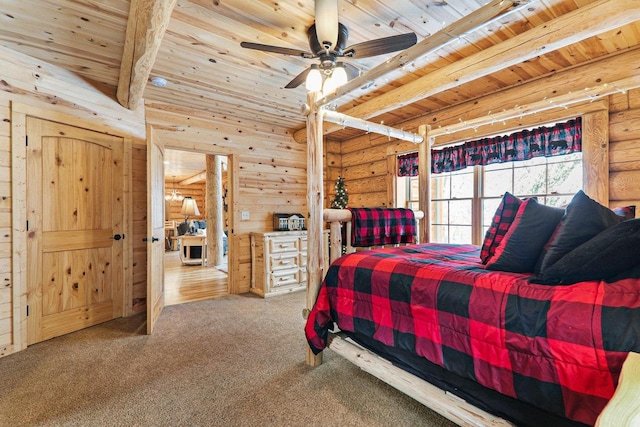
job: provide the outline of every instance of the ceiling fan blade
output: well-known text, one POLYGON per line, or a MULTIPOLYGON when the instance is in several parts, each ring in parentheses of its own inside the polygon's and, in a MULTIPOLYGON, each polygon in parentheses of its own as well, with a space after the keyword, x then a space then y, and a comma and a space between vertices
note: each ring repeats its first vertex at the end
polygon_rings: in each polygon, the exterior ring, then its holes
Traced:
POLYGON ((343 52, 343 56, 352 56, 356 58, 362 58, 374 56, 402 50, 412 46, 417 43, 417 37, 415 33, 408 33, 404 34, 382 38, 360 43, 354 45, 349 47, 343 52))
POLYGON ((361 70, 349 63, 343 61, 342 65, 345 69, 349 80, 350 80, 357 77, 361 75, 361 70))
POLYGON ((249 42, 241 42, 241 47, 245 48, 281 54, 295 56, 299 56, 305 58, 312 58, 316 57, 311 53, 297 49, 281 47, 261 44, 249 42))
POLYGON ((298 75, 285 86, 285 88, 289 89, 298 87, 301 84, 305 81, 308 74, 311 69, 311 67, 309 67, 302 72, 298 75))

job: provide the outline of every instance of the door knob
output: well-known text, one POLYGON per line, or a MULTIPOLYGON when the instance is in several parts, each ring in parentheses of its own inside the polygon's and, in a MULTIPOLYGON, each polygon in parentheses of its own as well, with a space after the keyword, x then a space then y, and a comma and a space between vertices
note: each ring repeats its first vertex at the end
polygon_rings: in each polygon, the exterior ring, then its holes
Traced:
POLYGON ((141 239, 145 242, 148 242, 150 239, 152 243, 157 241, 160 239, 153 237, 151 239, 145 238, 141 239))

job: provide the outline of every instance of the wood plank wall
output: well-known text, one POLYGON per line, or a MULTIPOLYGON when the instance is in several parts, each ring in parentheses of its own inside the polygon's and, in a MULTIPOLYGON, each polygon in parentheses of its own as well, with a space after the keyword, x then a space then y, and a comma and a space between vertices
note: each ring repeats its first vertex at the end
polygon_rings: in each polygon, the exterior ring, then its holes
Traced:
POLYGON ((10 119, 11 115, 9 106, 10 100, 5 92, 0 91, 0 231, 0 335, 0 356, 10 354, 13 348, 12 333, 12 293, 13 289, 11 278, 12 269, 11 250, 11 184, 10 179, 11 173, 10 169, 11 161, 10 119))
POLYGON ((636 216, 640 218, 640 89, 628 91, 628 93, 612 95, 610 104, 609 131, 610 140, 609 163, 610 170, 609 183, 610 207, 636 205, 636 216))
MULTIPOLYGON (((609 185, 609 204, 613 207, 635 204, 640 212, 640 89, 618 92, 605 98, 605 102, 586 103, 568 109, 558 108, 505 121, 493 121, 489 124, 463 132, 464 140, 511 132, 518 128, 568 119, 575 111, 596 111, 597 107, 609 110, 609 177, 602 177, 604 186, 609 185)), ((393 206, 394 156, 417 149, 412 143, 390 140, 385 136, 367 134, 341 143, 327 142, 325 193, 329 204, 335 192, 333 187, 338 176, 344 177, 349 196, 349 207, 393 206)), ((419 125, 427 124, 437 128, 479 118, 488 111, 500 111, 514 102, 535 101, 534 97, 545 90, 551 90, 555 93, 563 93, 563 87, 574 84, 576 72, 566 72, 528 83, 469 102, 417 117, 397 126, 416 133, 419 125), (550 87, 547 83, 552 80, 556 86, 550 87)), ((587 85, 602 82, 602 70, 624 66, 632 52, 611 56, 580 68, 580 74, 587 85)), ((436 144, 456 141, 461 136, 441 134, 436 140, 436 144)))
POLYGON ((233 204, 229 206, 230 212, 229 237, 233 242, 235 253, 230 252, 230 267, 233 271, 234 280, 230 285, 231 293, 244 293, 250 290, 251 258, 249 232, 273 231, 272 213, 300 213, 306 216, 306 146, 294 141, 290 132, 276 126, 266 127, 224 118, 214 118, 205 113, 190 111, 163 104, 146 104, 147 121, 154 126, 155 135, 162 140, 167 148, 213 154, 233 156, 234 160, 229 162, 229 167, 237 167, 234 179, 232 174, 227 186, 229 193, 233 192, 233 204), (241 220, 241 212, 249 212, 249 220, 241 220))
MULTIPOLYGON (((142 147, 144 152, 145 127, 144 108, 133 111, 127 110, 108 95, 108 88, 95 88, 85 80, 68 71, 0 46, 0 357, 18 351, 25 345, 21 342, 13 343, 13 330, 21 328, 20 314, 15 319, 13 313, 25 312, 13 296, 14 278, 22 273, 13 271, 12 247, 13 243, 12 228, 13 202, 11 172, 12 163, 11 142, 11 104, 18 103, 32 107, 34 115, 47 119, 121 136, 142 147)), ((133 239, 127 241, 140 240, 143 234, 139 234, 140 222, 146 221, 146 190, 144 197, 138 200, 138 195, 130 193, 135 190, 137 177, 134 171, 131 186, 127 185, 126 197, 133 202, 133 239)), ((138 276, 137 269, 146 267, 146 263, 134 265, 139 256, 130 250, 126 270, 133 270, 134 282, 138 276)), ((131 163, 134 170, 146 167, 135 155, 139 150, 133 149, 131 162, 125 159, 125 164, 131 163)), ((135 296, 127 304, 128 312, 145 309, 136 306, 135 296)), ((128 283, 127 295, 130 295, 132 283, 128 283)), ((142 184, 146 187, 146 177, 142 184)))
MULTIPOLYGON (((349 195, 349 207, 373 207, 393 205, 393 196, 390 192, 390 181, 395 179, 390 169, 392 164, 388 162, 389 156, 415 150, 414 144, 387 140, 387 138, 369 134, 339 143, 327 143, 327 169, 326 192, 328 205, 335 194, 334 185, 338 176, 343 176, 349 195)), ((609 96, 610 101, 609 130, 610 135, 609 158, 609 203, 611 207, 636 205, 640 217, 640 89, 637 89, 609 96)), ((430 117, 425 117, 424 121, 429 122, 430 117)))
MULTIPOLYGON (((146 233, 146 169, 145 118, 155 126, 159 135, 170 147, 207 153, 234 156, 238 175, 232 180, 234 223, 230 225, 237 250, 235 272, 237 280, 232 286, 237 293, 248 292, 250 280, 249 232, 271 230, 273 212, 299 212, 306 215, 306 147, 294 142, 289 132, 279 127, 266 128, 225 118, 214 118, 159 105, 147 106, 146 117, 143 109, 132 112, 119 106, 113 99, 67 71, 0 47, 0 201, 0 356, 13 353, 12 333, 15 323, 14 314, 11 221, 12 216, 11 171, 11 103, 16 102, 48 109, 51 114, 59 114, 61 122, 74 117, 100 131, 131 137, 134 142, 131 152, 130 186, 132 233, 129 267, 133 272, 128 294, 131 298, 127 303, 130 314, 146 310, 146 245, 141 242, 146 233), (240 221, 241 211, 249 212, 249 221, 240 221)), ((351 206, 389 206, 392 200, 389 191, 390 169, 389 156, 416 149, 411 143, 389 141, 383 136, 366 135, 343 143, 327 141, 325 155, 326 174, 325 179, 327 203, 333 197, 335 181, 339 175, 345 176, 351 206)), ((610 206, 633 204, 640 205, 640 90, 610 96, 610 206)), ((430 121, 422 117, 411 121, 403 128, 415 131, 418 125, 430 121)))

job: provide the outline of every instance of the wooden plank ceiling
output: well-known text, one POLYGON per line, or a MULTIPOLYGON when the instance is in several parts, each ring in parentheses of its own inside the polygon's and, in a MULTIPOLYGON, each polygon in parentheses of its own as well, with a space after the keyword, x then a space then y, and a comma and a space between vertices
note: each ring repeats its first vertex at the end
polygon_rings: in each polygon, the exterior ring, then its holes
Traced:
MULTIPOLYGON (((303 85, 293 90, 282 87, 316 60, 243 49, 239 42, 244 41, 308 50, 306 30, 314 21, 314 0, 178 0, 175 5, 148 76, 163 76, 168 83, 164 89, 147 84, 142 95, 147 106, 189 112, 197 109, 199 115, 224 122, 249 123, 257 128, 272 127, 294 131, 305 126, 301 108, 307 98, 303 85)), ((0 44, 12 49, 71 70, 91 81, 111 89, 115 95, 120 75, 130 8, 129 0, 4 0, 0 18, 0 44)), ((456 104, 598 58, 635 47, 640 37, 640 26, 636 22, 597 35, 545 54, 541 52, 529 59, 375 117, 376 121, 391 125, 425 113, 456 104)), ((456 39, 434 53, 405 65, 399 70, 339 100, 336 107, 340 112, 358 106, 392 90, 573 11, 605 0, 528 0, 523 7, 474 32, 456 39)), ((407 32, 416 32, 419 42, 482 7, 486 0, 338 0, 340 21, 350 30, 348 45, 407 32)), ((348 60, 363 72, 389 59, 392 55, 348 60)), ((341 140, 357 135, 358 131, 338 130, 330 136, 334 139, 341 140)), ((138 5, 156 3, 172 4, 172 0, 134 0, 138 5)))

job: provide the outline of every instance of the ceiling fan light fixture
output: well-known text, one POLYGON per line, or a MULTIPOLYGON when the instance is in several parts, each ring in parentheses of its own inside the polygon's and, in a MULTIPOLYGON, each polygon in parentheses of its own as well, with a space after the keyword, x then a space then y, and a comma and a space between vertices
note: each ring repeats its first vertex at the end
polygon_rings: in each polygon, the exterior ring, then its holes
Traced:
POLYGON ((329 76, 329 77, 325 79, 322 90, 324 96, 326 96, 332 93, 336 90, 338 86, 336 83, 336 79, 335 79, 331 76, 329 76))
POLYGON ((337 0, 315 0, 315 23, 318 42, 325 47, 325 49, 335 48, 338 37, 338 5, 337 0))
POLYGON ((322 73, 319 69, 318 65, 313 64, 307 76, 305 84, 307 90, 311 92, 318 91, 322 90, 322 86, 323 80, 322 73))
POLYGON ((336 88, 341 86, 347 83, 348 82, 348 78, 347 73, 342 63, 337 63, 332 73, 332 77, 335 81, 336 88))

